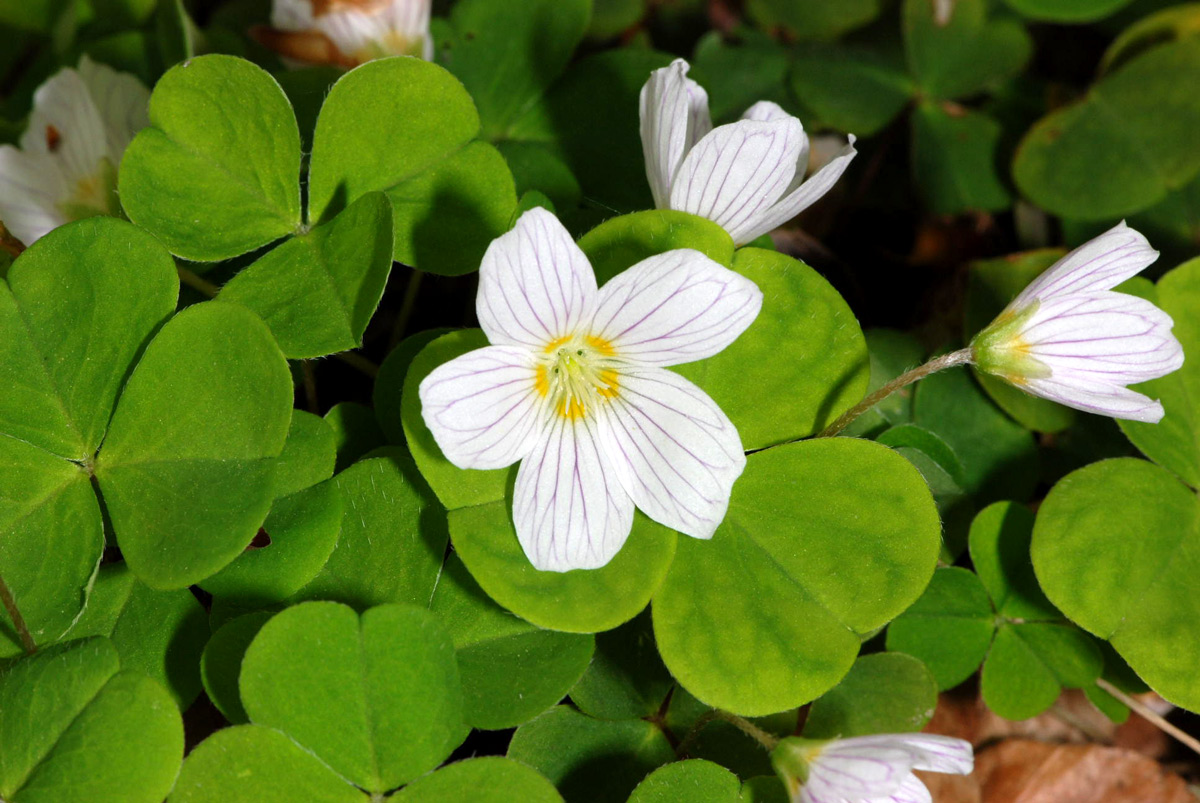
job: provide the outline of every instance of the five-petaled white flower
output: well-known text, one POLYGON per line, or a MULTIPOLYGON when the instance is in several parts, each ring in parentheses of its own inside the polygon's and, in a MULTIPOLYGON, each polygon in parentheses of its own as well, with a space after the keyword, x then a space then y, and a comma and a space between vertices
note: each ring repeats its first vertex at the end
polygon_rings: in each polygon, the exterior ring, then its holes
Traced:
POLYGON ((1111 290, 1114 286, 1142 271, 1159 256, 1144 236, 1123 222, 1066 255, 1026 287, 972 343, 973 360, 980 369, 996 375, 1030 393, 1082 410, 1109 416, 1156 423, 1165 415, 1161 403, 1125 386, 1154 379, 1178 369, 1185 359, 1181 345, 1171 332, 1173 322, 1169 315, 1147 300, 1111 290))
POLYGON ((732 485, 745 466, 744 450, 735 427, 708 395, 689 381, 663 367, 708 358, 728 346, 755 320, 763 295, 754 283, 694 250, 682 249, 647 258, 599 288, 587 258, 553 215, 537 207, 523 214, 512 231, 494 240, 482 260, 477 306, 478 319, 491 345, 463 355, 435 369, 419 386, 423 417, 446 457, 460 468, 497 469, 521 460, 512 504, 518 541, 535 568, 556 571, 602 567, 620 550, 630 532, 635 505, 653 519, 690 536, 709 539, 725 515, 732 485))
POLYGON ((816 741, 793 737, 782 740, 772 753, 772 760, 794 803, 930 803, 932 795, 912 770, 966 775, 972 772, 974 762, 972 744, 961 739, 921 733, 864 736, 832 741, 816 741))
POLYGON ((37 89, 29 124, 20 141, 20 150, 10 145, 0 146, 0 221, 27 246, 60 225, 92 215, 119 215, 120 207, 116 194, 117 169, 124 151, 136 132, 148 124, 149 91, 135 76, 119 72, 83 56, 77 69, 63 68, 37 89))
POLYGON ((680 58, 667 67, 654 71, 640 93, 641 136, 647 175, 657 208, 684 211, 713 221, 724 227, 739 247, 787 222, 830 191, 856 153, 852 134, 847 146, 805 182, 810 150, 808 139, 799 120, 768 100, 755 103, 738 122, 712 128, 706 91, 686 76, 690 65, 680 58))
POLYGON ((427 60, 432 58, 433 46, 430 30, 431 0, 273 0, 270 28, 259 27, 252 31, 258 40, 288 59, 302 63, 335 65, 350 68, 376 58, 400 55, 418 56, 427 60))

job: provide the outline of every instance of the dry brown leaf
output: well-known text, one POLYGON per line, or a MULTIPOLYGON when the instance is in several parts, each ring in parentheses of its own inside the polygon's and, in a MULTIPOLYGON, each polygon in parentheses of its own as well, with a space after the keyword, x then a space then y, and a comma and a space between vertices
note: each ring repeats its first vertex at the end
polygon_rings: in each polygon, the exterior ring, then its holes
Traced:
MULTIPOLYGON (((1133 751, 1099 745, 1053 744, 1016 739, 1003 742, 980 752, 977 756, 974 776, 981 792, 980 803, 1197 803, 1181 777, 1165 771, 1159 763, 1133 751)), ((972 798, 935 798, 938 803, 968 803, 972 798)))
MULTIPOLYGON (((1046 742, 1101 743, 1130 749, 1152 758, 1161 758, 1169 748, 1170 739, 1152 724, 1135 715, 1119 726, 1109 720, 1093 706, 1080 691, 1066 691, 1054 707, 1037 717, 1022 721, 1009 721, 991 712, 977 695, 947 693, 940 696, 935 715, 925 730, 968 740, 978 747, 989 742, 1011 738, 1033 739, 1046 742)), ((1140 699, 1158 710, 1162 708, 1161 699, 1154 695, 1141 695, 1140 699)))

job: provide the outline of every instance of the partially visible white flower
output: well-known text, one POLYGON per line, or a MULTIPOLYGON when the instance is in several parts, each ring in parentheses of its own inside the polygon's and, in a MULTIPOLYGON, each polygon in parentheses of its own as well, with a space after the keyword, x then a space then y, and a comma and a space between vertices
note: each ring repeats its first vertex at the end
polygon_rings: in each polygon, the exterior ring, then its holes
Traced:
POLYGON ((270 29, 256 29, 254 33, 258 39, 287 58, 304 63, 332 64, 349 68, 382 56, 411 55, 430 60, 433 55, 433 45, 429 30, 431 0, 273 0, 270 29))
POLYGON ((537 207, 524 213, 510 232, 494 240, 483 257, 477 301, 478 319, 491 345, 458 357, 432 371, 419 386, 423 418, 446 457, 461 469, 497 469, 521 460, 512 505, 517 538, 535 568, 556 571, 602 567, 620 550, 630 532, 635 505, 656 521, 696 538, 710 538, 726 513, 732 485, 745 467, 744 450, 734 425, 701 388, 664 367, 708 358, 726 348, 752 323, 761 308, 762 293, 752 282, 694 250, 682 249, 647 258, 598 288, 588 260, 553 214, 537 207))
POLYGON ((133 75, 119 72, 83 56, 77 69, 63 68, 37 89, 29 123, 18 148, 8 145, 0 146, 0 221, 27 246, 60 225, 92 215, 118 215, 121 209, 116 196, 116 175, 123 152, 139 129, 148 125, 149 90, 133 75))
POLYGON ((1155 261, 1158 255, 1143 236, 1123 222, 1063 257, 1025 288, 972 343, 973 359, 979 369, 996 375, 1031 393, 1083 411, 1146 422, 1158 422, 1164 415, 1162 404, 1125 386, 1170 374, 1184 363, 1183 347, 1171 332, 1174 323, 1168 314, 1146 300, 1111 290, 1155 261))
POLYGON ((832 741, 818 741, 792 737, 782 740, 773 751, 772 760, 794 803, 930 803, 932 796, 913 770, 966 775, 972 772, 974 763, 972 745, 961 739, 921 733, 864 736, 832 741))
POLYGON ((743 245, 787 222, 828 192, 856 154, 853 135, 832 159, 805 181, 809 158, 809 142, 800 121, 774 103, 764 100, 751 107, 738 122, 712 128, 706 92, 686 75, 690 66, 680 58, 669 66, 653 72, 640 93, 640 129, 647 175, 657 208, 683 211, 710 219, 727 230, 737 245, 743 245))

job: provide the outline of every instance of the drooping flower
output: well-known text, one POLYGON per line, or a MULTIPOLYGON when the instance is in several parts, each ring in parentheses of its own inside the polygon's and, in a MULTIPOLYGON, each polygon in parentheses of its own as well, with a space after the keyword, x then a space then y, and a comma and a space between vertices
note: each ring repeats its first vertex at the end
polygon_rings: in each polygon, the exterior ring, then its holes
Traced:
POLYGON ((260 42, 289 60, 309 64, 326 64, 350 68, 376 58, 410 54, 429 60, 433 54, 433 45, 429 30, 431 0, 273 0, 270 27, 257 27, 251 32, 260 42))
POLYGON ((1126 387, 1166 375, 1182 366, 1184 356, 1181 344, 1172 333, 1173 322, 1169 315, 1147 300, 1111 290, 1155 261, 1158 254, 1141 234, 1123 222, 1066 255, 1026 287, 972 343, 973 360, 979 369, 1000 377, 1030 393, 1081 410, 1109 416, 1156 423, 1165 415, 1161 403, 1126 387))
POLYGON ((92 215, 119 215, 120 207, 116 194, 117 170, 124 151, 138 130, 148 125, 149 90, 133 75, 114 70, 83 56, 77 69, 63 68, 37 89, 29 124, 20 141, 20 149, 9 145, 0 146, 0 221, 27 246, 60 225, 92 215))
POLYGON ((423 417, 446 457, 460 468, 497 469, 521 460, 513 500, 513 521, 521 546, 536 569, 559 571, 603 566, 618 552, 630 532, 635 505, 653 519, 690 536, 709 539, 725 515, 732 485, 745 466, 745 455, 736 428, 708 395, 689 381, 663 367, 708 358, 728 346, 755 320, 763 295, 752 282, 694 250, 682 249, 651 257, 627 269, 599 289, 587 258, 553 215, 537 207, 523 214, 512 231, 494 240, 481 262, 477 315, 491 345, 460 356, 431 372, 419 386, 423 417))
POLYGON ((709 113, 707 93, 687 75, 689 64, 680 58, 667 67, 654 71, 642 89, 640 99, 640 129, 647 176, 657 208, 684 211, 709 219, 725 228, 739 247, 787 222, 829 192, 855 155, 853 134, 839 153, 805 181, 809 158, 809 143, 800 121, 774 103, 760 100, 737 122, 713 128, 709 113))
POLYGON ((772 752, 772 760, 794 803, 930 803, 932 795, 912 770, 966 775, 972 771, 974 763, 972 745, 961 739, 921 733, 864 736, 830 741, 821 741, 790 737, 782 740, 772 752))

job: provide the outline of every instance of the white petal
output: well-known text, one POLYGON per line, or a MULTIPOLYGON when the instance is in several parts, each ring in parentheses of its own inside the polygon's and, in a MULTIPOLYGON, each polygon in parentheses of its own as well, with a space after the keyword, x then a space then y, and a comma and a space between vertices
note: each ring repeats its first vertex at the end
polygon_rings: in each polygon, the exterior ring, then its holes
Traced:
POLYGON ((68 196, 68 186, 62 172, 62 165, 51 155, 39 152, 25 153, 9 145, 0 146, 0 219, 12 234, 28 246, 53 229, 69 221, 56 205, 68 196))
MULTIPOLYGON (((793 117, 776 103, 769 101, 759 101, 750 107, 743 115, 742 119, 750 120, 767 121, 786 119, 793 117)), ((810 147, 809 139, 801 123, 801 132, 802 142, 800 150, 797 156, 797 170, 787 192, 790 192, 801 184, 807 171, 810 147)))
POLYGON ((50 154, 63 165, 63 172, 70 184, 94 175, 102 161, 108 156, 108 140, 104 122, 87 85, 78 71, 65 67, 38 88, 34 96, 34 106, 27 129, 21 140, 22 149, 28 152, 50 154))
POLYGON ((1098 382, 1116 385, 1136 383, 1159 377, 1176 370, 1182 365, 1184 357, 1181 344, 1171 333, 1173 322, 1168 314, 1144 299, 1111 291, 1102 291, 1098 293, 1058 296, 1042 301, 1018 336, 1028 344, 1028 354, 1050 367, 1057 379, 1063 371, 1086 376, 1098 382))
POLYGON ((591 333, 609 342, 620 356, 643 364, 664 365, 680 364, 710 357, 727 347, 753 322, 761 309, 762 293, 753 282, 694 250, 678 249, 643 260, 612 279, 600 290, 598 306, 591 333))
POLYGON ((491 346, 469 352, 438 367, 421 382, 419 389, 423 418, 446 457, 459 468, 494 469, 510 465, 530 453, 543 423, 541 397, 536 388, 536 369, 532 353, 520 347, 491 346))
POLYGON ((1054 264, 1023 290, 1010 305, 1009 309, 1021 307, 1034 298, 1044 300, 1070 293, 1086 293, 1110 289, 1141 271, 1156 260, 1158 255, 1142 234, 1121 223, 1071 252, 1054 264))
POLYGON ((272 27, 286 31, 301 32, 310 30, 314 28, 314 22, 312 0, 273 0, 270 21, 272 27))
POLYGON ((898 790, 911 774, 911 767, 914 757, 910 749, 902 745, 862 745, 850 750, 844 743, 858 741, 850 739, 827 746, 811 764, 809 777, 805 787, 813 800, 822 803, 845 800, 864 801, 887 796, 898 790))
POLYGON ((1161 403, 1147 396, 1119 385, 1097 382, 1086 377, 1061 372, 1053 377, 1028 379, 1019 387, 1030 393, 1082 411, 1118 418, 1154 423, 1159 422, 1165 414, 1161 403))
POLYGON ((605 566, 624 544, 632 526, 634 503, 618 481, 619 467, 613 466, 598 445, 597 420, 591 417, 573 419, 554 415, 529 455, 522 462, 517 476, 513 504, 513 515, 517 536, 527 557, 538 570, 563 572, 575 569, 591 569, 605 566))
POLYGON ((712 128, 708 110, 708 96, 699 85, 686 77, 690 65, 682 59, 677 59, 668 67, 655 70, 641 90, 639 101, 640 117, 640 131, 647 176, 657 208, 668 208, 672 183, 682 161, 692 146, 712 128))
POLYGON ((793 117, 766 122, 744 120, 718 127, 700 140, 683 161, 671 187, 670 208, 691 213, 716 222, 728 231, 735 243, 741 245, 754 238, 747 234, 759 229, 764 215, 783 194, 794 177, 803 136, 799 121, 793 117))
POLYGON ((543 208, 534 208, 524 213, 511 231, 494 240, 486 251, 480 269, 477 311, 480 324, 492 345, 521 345, 541 351, 551 342, 574 334, 581 324, 590 320, 595 309, 597 290, 595 275, 587 259, 557 218, 543 208))
POLYGON ((875 735, 844 740, 837 744, 844 745, 852 742, 851 749, 904 746, 914 755, 913 769, 954 774, 968 774, 973 770, 974 757, 972 744, 964 740, 935 734, 917 733, 875 735))
POLYGON ((654 520, 695 538, 710 538, 726 514, 733 483, 742 472, 746 462, 740 438, 733 424, 708 395, 688 380, 665 369, 648 367, 621 374, 619 391, 608 407, 608 425, 602 429, 605 451, 619 470, 618 475, 637 507, 654 520))
POLYGON ((932 803, 932 797, 927 787, 914 775, 910 774, 905 778, 900 787, 889 794, 878 797, 873 797, 863 801, 863 803, 932 803))
POLYGON ((108 145, 108 154, 114 166, 119 165, 122 154, 136 133, 149 125, 148 108, 150 90, 134 75, 117 71, 104 64, 93 61, 85 55, 81 58, 79 72, 89 90, 104 123, 108 145))
POLYGON ((387 11, 388 24, 392 31, 408 41, 414 41, 421 37, 424 42, 423 59, 432 60, 432 38, 430 34, 431 0, 393 0, 387 11))
POLYGON ((325 35, 344 56, 357 57, 365 51, 374 52, 387 52, 386 43, 391 32, 388 17, 382 13, 367 13, 352 9, 342 9, 315 16, 313 27, 325 35))
MULTIPOLYGON (((856 140, 853 135, 849 135, 848 142, 837 155, 810 177, 794 186, 788 193, 757 219, 754 226, 748 227, 743 235, 746 243, 780 226, 790 220, 824 196, 834 185, 845 171, 857 153, 854 144, 856 140)), ((798 170, 797 179, 802 178, 806 165, 801 164, 798 170)))

